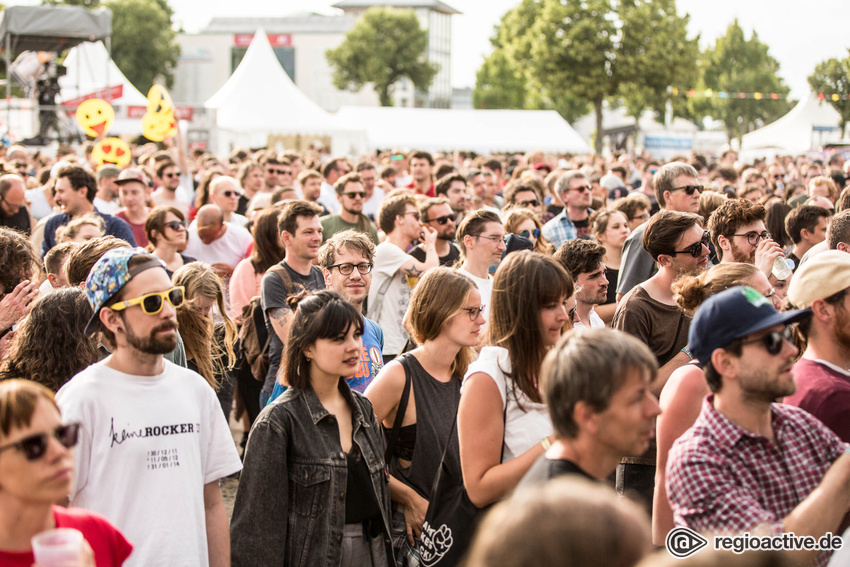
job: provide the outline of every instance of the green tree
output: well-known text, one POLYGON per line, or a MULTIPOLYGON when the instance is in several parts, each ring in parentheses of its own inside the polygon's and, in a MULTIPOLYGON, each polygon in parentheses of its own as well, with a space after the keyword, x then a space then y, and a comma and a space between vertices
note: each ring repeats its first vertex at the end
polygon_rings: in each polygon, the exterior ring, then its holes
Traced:
POLYGON ((428 42, 427 32, 421 28, 417 17, 412 10, 378 7, 368 9, 356 23, 339 46, 326 52, 326 57, 332 69, 334 85, 339 89, 359 90, 367 83, 372 82, 382 106, 391 106, 391 87, 399 80, 406 77, 419 89, 424 90, 430 86, 439 68, 425 59, 428 42))
POLYGON ((841 117, 841 128, 843 133, 847 124, 850 120, 850 54, 846 58, 839 60, 835 58, 831 58, 818 64, 813 73, 808 79, 809 84, 815 93, 824 93, 825 98, 839 113, 841 117), (838 95, 839 100, 832 100, 832 94, 838 95))
POLYGON ((488 56, 476 74, 476 84, 473 94, 473 104, 475 108, 498 109, 522 109, 526 107, 527 90, 526 85, 526 78, 501 49, 496 49, 488 56))
POLYGON ((170 88, 174 81, 174 71, 180 51, 172 25, 170 8, 164 0, 109 0, 104 5, 113 11, 112 58, 132 84, 145 94, 159 75, 163 76, 166 87, 170 88))
POLYGON ((717 92, 732 93, 734 97, 712 97, 710 103, 710 112, 713 117, 724 122, 730 138, 738 138, 762 124, 771 122, 785 114, 788 106, 784 100, 771 100, 768 93, 777 93, 784 99, 790 90, 778 74, 779 64, 769 53, 768 46, 760 41, 754 30, 748 41, 736 18, 728 27, 725 35, 717 39, 714 46, 708 48, 702 57, 703 81, 705 88, 717 92), (751 93, 766 93, 762 98, 736 98, 738 92, 751 93))
MULTIPOLYGON (((675 0, 585 0, 581 2, 556 0, 524 0, 504 16, 493 40, 494 46, 502 46, 517 67, 524 70, 528 79, 541 87, 544 93, 557 94, 546 98, 553 102, 560 100, 568 112, 591 104, 596 114, 596 149, 602 148, 602 103, 625 101, 632 112, 638 114, 647 107, 662 113, 668 97, 667 88, 673 86, 690 87, 695 79, 694 70, 698 53, 697 39, 687 39, 687 17, 677 16, 675 0)), ((682 114, 688 111, 682 102, 673 108, 682 114)))

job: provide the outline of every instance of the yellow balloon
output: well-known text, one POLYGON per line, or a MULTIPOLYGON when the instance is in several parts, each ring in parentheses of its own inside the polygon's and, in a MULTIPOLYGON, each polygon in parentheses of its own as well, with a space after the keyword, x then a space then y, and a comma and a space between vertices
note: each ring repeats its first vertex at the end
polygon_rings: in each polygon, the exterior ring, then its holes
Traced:
POLYGON ((131 151, 129 145, 121 139, 112 137, 104 139, 97 143, 93 149, 92 155, 92 159, 98 166, 106 164, 112 164, 123 168, 130 164, 131 158, 131 151))
POLYGON ((76 118, 78 122, 88 136, 96 138, 106 134, 109 130, 114 120, 114 110, 108 102, 100 99, 89 99, 80 104, 77 108, 76 113, 76 118))

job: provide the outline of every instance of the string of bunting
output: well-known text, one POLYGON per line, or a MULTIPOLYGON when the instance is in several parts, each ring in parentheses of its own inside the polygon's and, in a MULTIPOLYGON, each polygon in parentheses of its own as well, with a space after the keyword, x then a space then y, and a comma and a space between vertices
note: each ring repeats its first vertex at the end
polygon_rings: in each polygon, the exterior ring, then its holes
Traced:
MULTIPOLYGON (((690 89, 688 90, 683 90, 673 87, 671 91, 671 95, 678 96, 728 99, 785 100, 787 96, 777 93, 769 93, 755 92, 751 93, 741 92, 733 92, 715 91, 711 89, 701 90, 690 89)), ((850 100, 850 95, 840 95, 836 93, 830 94, 821 93, 816 94, 819 100, 827 100, 838 101, 844 99, 850 100)))

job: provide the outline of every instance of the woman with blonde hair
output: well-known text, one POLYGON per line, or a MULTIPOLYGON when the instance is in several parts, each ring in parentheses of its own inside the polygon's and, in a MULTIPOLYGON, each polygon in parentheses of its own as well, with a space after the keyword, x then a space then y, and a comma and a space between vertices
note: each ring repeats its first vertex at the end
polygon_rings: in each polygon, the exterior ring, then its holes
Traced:
POLYGON ((554 246, 541 234, 542 226, 538 215, 531 210, 526 208, 511 208, 503 215, 502 219, 506 232, 518 235, 530 240, 534 245, 534 251, 548 255, 554 254, 554 246))
POLYGON ((224 299, 224 293, 220 278, 215 273, 211 266, 205 263, 193 262, 178 269, 172 277, 173 284, 184 288, 185 301, 183 307, 177 311, 178 324, 185 347, 188 367, 197 372, 217 391, 225 416, 229 417, 232 394, 232 384, 228 377, 228 370, 235 365, 235 354, 233 348, 236 337, 236 325, 229 316, 224 299), (221 323, 214 322, 220 317, 221 323))
POLYGON ((103 220, 95 214, 88 214, 70 221, 67 225, 60 227, 57 231, 56 236, 56 240, 59 244, 67 242, 83 243, 101 236, 105 235, 105 226, 103 220))
POLYGON ((393 527, 393 541, 397 557, 403 553, 405 539, 412 546, 421 533, 431 491, 446 443, 450 444, 452 452, 457 455, 457 436, 450 437, 460 396, 461 380, 474 356, 473 348, 477 345, 484 320, 480 293, 472 280, 456 270, 440 267, 428 271, 419 281, 413 293, 404 323, 411 338, 419 347, 401 355, 384 367, 365 392, 389 438, 388 457, 391 496, 394 502, 393 527))
POLYGON ((507 496, 551 441, 552 425, 538 386, 542 362, 549 349, 556 344, 568 319, 567 303, 573 292, 573 282, 561 264, 552 258, 531 251, 520 251, 507 256, 497 270, 493 281, 492 304, 486 344, 477 360, 471 364, 464 379, 458 413, 458 432, 460 461, 464 482, 470 501, 479 509, 507 496))
MULTIPOLYGON (((656 427, 657 447, 655 489, 653 497, 653 540, 656 545, 663 545, 667 533, 674 528, 672 510, 668 502, 665 484, 665 470, 668 454, 674 442, 696 421, 701 409, 702 401, 710 392, 703 371, 693 358, 689 363, 675 370, 665 384, 659 397, 662 414, 657 418, 656 427)), ((746 263, 719 264, 696 276, 684 276, 675 281, 672 286, 678 306, 687 314, 693 315, 701 304, 713 295, 735 286, 746 285, 761 293, 778 308, 778 299, 766 276, 753 265, 746 263)))

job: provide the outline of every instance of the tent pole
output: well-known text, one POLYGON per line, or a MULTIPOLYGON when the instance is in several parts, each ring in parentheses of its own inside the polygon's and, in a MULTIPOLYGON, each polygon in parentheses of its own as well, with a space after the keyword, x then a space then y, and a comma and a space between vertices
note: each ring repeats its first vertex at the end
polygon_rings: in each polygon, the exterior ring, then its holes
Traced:
POLYGON ((11 143, 10 125, 11 117, 11 98, 10 87, 11 75, 9 71, 11 63, 10 60, 10 53, 11 45, 9 32, 7 32, 5 40, 5 60, 7 73, 6 88, 7 121, 6 137, 8 142, 11 143))
MULTIPOLYGON (((106 72, 106 81, 105 88, 108 90, 110 87, 109 75, 112 58, 111 60, 111 36, 107 36, 105 43, 107 53, 106 72)), ((113 102, 107 101, 111 104, 113 102)))

